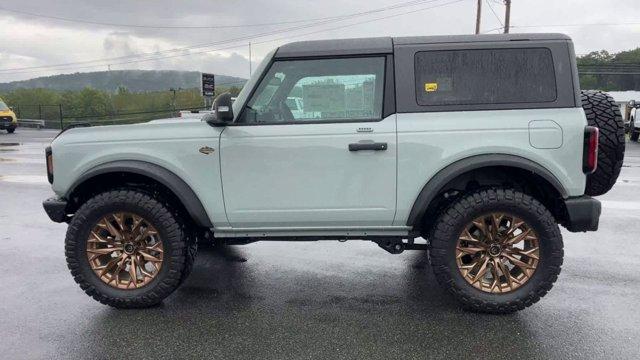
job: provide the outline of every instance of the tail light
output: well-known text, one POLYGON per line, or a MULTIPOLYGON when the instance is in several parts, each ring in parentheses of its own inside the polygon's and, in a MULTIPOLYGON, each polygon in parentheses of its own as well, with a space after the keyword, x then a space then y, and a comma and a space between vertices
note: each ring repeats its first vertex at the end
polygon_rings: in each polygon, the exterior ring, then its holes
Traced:
POLYGON ((597 127, 587 126, 585 129, 584 139, 583 158, 583 172, 586 174, 590 174, 594 172, 597 168, 598 149, 599 139, 599 130, 597 127))
POLYGON ((47 175, 48 181, 51 185, 53 182, 53 164, 52 151, 51 146, 47 147, 45 151, 46 161, 47 175))

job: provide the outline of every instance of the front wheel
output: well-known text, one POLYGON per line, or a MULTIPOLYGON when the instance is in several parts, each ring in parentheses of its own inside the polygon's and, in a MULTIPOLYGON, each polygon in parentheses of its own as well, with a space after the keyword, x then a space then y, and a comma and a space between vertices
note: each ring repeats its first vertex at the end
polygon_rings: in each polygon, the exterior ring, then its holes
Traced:
POLYGON ((529 306, 538 301, 549 291, 559 275, 563 259, 563 243, 559 228, 553 216, 540 202, 528 195, 511 189, 487 189, 478 191, 458 199, 441 215, 430 237, 430 254, 434 272, 439 283, 449 291, 464 307, 475 311, 493 313, 511 313, 529 306))
POLYGON ((89 200, 76 211, 67 231, 65 246, 67 264, 75 280, 86 293, 101 303, 120 308, 136 308, 147 307, 158 304, 178 287, 189 270, 189 239, 180 216, 164 203, 144 193, 133 190, 114 190, 97 195, 89 200))
POLYGON ((11 134, 15 132, 16 128, 14 127, 10 128, 8 128, 7 131, 10 135, 11 134))

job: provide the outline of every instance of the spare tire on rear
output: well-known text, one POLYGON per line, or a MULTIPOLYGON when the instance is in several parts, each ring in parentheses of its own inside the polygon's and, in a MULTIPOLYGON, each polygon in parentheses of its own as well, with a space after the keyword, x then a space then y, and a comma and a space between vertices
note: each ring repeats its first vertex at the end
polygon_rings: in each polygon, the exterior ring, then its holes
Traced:
POLYGON ((593 173, 588 175, 586 185, 585 194, 592 196, 596 196, 604 194, 612 188, 618 178, 623 162, 625 147, 625 133, 624 124, 620 110, 611 96, 604 92, 600 91, 588 91, 582 90, 581 95, 582 105, 589 125, 599 128, 600 133, 599 140, 597 170, 593 173))

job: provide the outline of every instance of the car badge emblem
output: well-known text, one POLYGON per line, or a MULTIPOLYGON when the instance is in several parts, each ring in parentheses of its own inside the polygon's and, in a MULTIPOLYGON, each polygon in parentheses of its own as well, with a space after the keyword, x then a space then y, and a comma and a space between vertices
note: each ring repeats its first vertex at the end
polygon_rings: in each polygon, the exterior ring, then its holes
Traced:
POLYGON ((201 153, 207 155, 212 153, 216 150, 212 148, 207 146, 204 146, 199 149, 200 154, 201 153))

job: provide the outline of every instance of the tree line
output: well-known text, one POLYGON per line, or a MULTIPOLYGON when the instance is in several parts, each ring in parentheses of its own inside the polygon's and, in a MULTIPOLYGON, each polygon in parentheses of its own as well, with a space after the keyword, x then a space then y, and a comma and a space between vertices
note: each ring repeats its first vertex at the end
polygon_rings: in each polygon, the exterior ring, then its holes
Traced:
POLYGON ((580 76, 580 84, 582 89, 595 89, 609 91, 640 90, 640 47, 634 50, 624 51, 617 53, 610 53, 604 50, 599 51, 595 51, 577 58, 577 62, 580 76))
MULTIPOLYGON (((106 91, 88 87, 81 90, 57 90, 42 88, 22 88, 1 92, 0 95, 10 107, 14 108, 20 117, 59 121, 61 116, 66 123, 84 120, 107 121, 123 120, 133 122, 172 116, 176 110, 202 108, 205 104, 199 88, 157 91, 129 91, 125 86, 119 86, 116 91, 106 91)), ((604 50, 592 52, 577 58, 581 89, 598 89, 607 91, 640 90, 640 48, 612 54, 604 50)), ((241 87, 228 85, 216 87, 216 94, 229 91, 236 97, 241 87)))
MULTIPOLYGON (((8 105, 14 109, 20 118, 42 119, 58 124, 61 115, 66 123, 81 121, 113 121, 122 120, 132 122, 143 121, 171 116, 181 109, 195 109, 204 107, 204 99, 199 88, 159 91, 132 92, 124 87, 120 87, 114 92, 110 92, 87 87, 78 91, 67 90, 63 91, 39 88, 25 89, 18 89, 1 93, 0 95, 8 105)), ((240 88, 235 86, 217 86, 215 95, 229 91, 235 96, 239 93, 240 88)))

